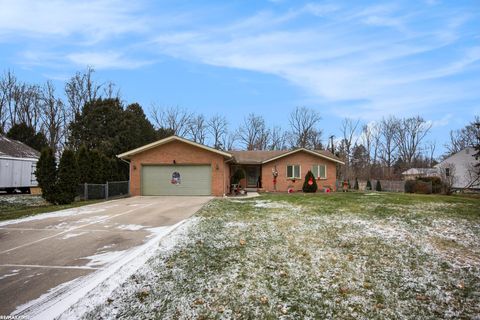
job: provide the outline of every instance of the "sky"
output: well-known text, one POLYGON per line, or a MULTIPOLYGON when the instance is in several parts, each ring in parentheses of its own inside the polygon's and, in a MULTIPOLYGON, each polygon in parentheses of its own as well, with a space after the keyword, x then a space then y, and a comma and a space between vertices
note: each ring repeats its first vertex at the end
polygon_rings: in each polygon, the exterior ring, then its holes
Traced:
POLYGON ((323 116, 320 124, 325 140, 331 135, 340 136, 340 125, 343 118, 348 117, 369 123, 390 115, 407 117, 419 115, 433 125, 427 140, 436 142, 438 156, 442 153, 450 131, 464 127, 480 112, 480 1, 445 0, 391 1, 341 1, 235 0, 227 1, 141 0, 131 1, 109 0, 87 1, 61 0, 0 0, 0 73, 11 69, 21 81, 39 84, 52 79, 59 90, 74 73, 92 65, 98 81, 112 81, 120 88, 122 98, 128 103, 139 102, 148 114, 152 105, 163 107, 178 106, 209 116, 219 113, 226 115, 232 130, 250 113, 262 115, 269 126, 279 125, 288 130, 288 116, 296 106, 305 106, 316 110, 323 116))

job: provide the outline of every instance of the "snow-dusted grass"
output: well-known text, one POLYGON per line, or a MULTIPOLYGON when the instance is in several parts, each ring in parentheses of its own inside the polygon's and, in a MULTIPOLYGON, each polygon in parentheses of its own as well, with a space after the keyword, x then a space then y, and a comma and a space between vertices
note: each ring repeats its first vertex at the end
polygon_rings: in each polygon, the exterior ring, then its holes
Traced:
POLYGON ((42 213, 51 212, 78 207, 99 202, 98 200, 74 202, 74 203, 67 205, 51 205, 40 196, 34 195, 0 195, 0 221, 7 220, 17 219, 42 213))
POLYGON ((83 317, 89 319, 131 318, 186 319, 322 319, 326 318, 359 319, 402 319, 477 318, 480 313, 480 200, 453 197, 425 196, 382 193, 380 197, 357 193, 353 194, 309 195, 274 195, 242 201, 218 200, 209 203, 197 216, 197 221, 171 250, 162 251, 120 287, 105 301, 83 317))

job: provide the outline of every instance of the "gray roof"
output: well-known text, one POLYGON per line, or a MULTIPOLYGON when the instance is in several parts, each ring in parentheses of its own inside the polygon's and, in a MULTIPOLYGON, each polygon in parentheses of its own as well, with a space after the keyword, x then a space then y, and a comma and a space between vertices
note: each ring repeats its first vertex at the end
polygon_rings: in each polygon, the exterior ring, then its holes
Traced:
POLYGON ((40 154, 37 150, 34 149, 19 141, 7 138, 6 136, 0 135, 0 157, 27 158, 39 158, 40 154))
POLYGON ((329 151, 325 150, 310 150, 299 148, 301 149, 289 150, 272 150, 274 151, 266 150, 240 151, 227 151, 233 156, 236 163, 241 164, 261 164, 267 162, 272 159, 275 159, 280 157, 289 155, 298 151, 302 151, 302 150, 313 153, 314 155, 318 155, 334 161, 340 162, 341 160, 329 151))
POLYGON ((438 172, 438 170, 434 168, 410 168, 402 173, 402 175, 436 175, 438 172))

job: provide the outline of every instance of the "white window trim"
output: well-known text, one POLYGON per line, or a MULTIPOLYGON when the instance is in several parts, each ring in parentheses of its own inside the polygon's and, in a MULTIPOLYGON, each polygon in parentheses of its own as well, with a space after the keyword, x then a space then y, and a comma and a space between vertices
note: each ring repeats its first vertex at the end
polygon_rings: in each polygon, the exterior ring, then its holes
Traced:
POLYGON ((287 179, 293 180, 297 180, 301 179, 302 174, 301 173, 301 165, 299 164, 288 164, 286 167, 286 171, 287 179), (293 177, 288 177, 288 167, 290 166, 292 167, 292 171, 293 177), (297 177, 293 176, 295 175, 295 172, 294 167, 297 166, 299 167, 299 176, 297 177))
POLYGON ((327 180, 328 177, 327 172, 327 165, 325 164, 316 164, 312 165, 312 171, 314 166, 318 167, 317 168, 317 172, 314 172, 314 174, 317 180, 327 180), (320 177, 320 166, 323 166, 325 169, 325 176, 324 178, 320 177))

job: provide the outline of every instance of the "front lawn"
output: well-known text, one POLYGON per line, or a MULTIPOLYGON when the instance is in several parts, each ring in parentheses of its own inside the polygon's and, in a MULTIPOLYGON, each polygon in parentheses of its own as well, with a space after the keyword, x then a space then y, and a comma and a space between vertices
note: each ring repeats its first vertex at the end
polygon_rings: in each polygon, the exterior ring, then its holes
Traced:
POLYGON ((480 317, 480 200, 455 197, 431 196, 385 193, 338 193, 327 195, 266 195, 259 198, 240 200, 221 199, 212 201, 197 214, 186 235, 172 249, 159 251, 158 255, 115 291, 109 299, 85 316, 89 319, 111 318, 154 319, 326 319, 406 319, 471 318, 480 317))
POLYGON ((0 195, 0 221, 13 219, 17 219, 42 213, 51 212, 82 206, 99 202, 99 200, 85 201, 80 201, 67 205, 52 205, 45 201, 41 196, 31 195, 0 195))

